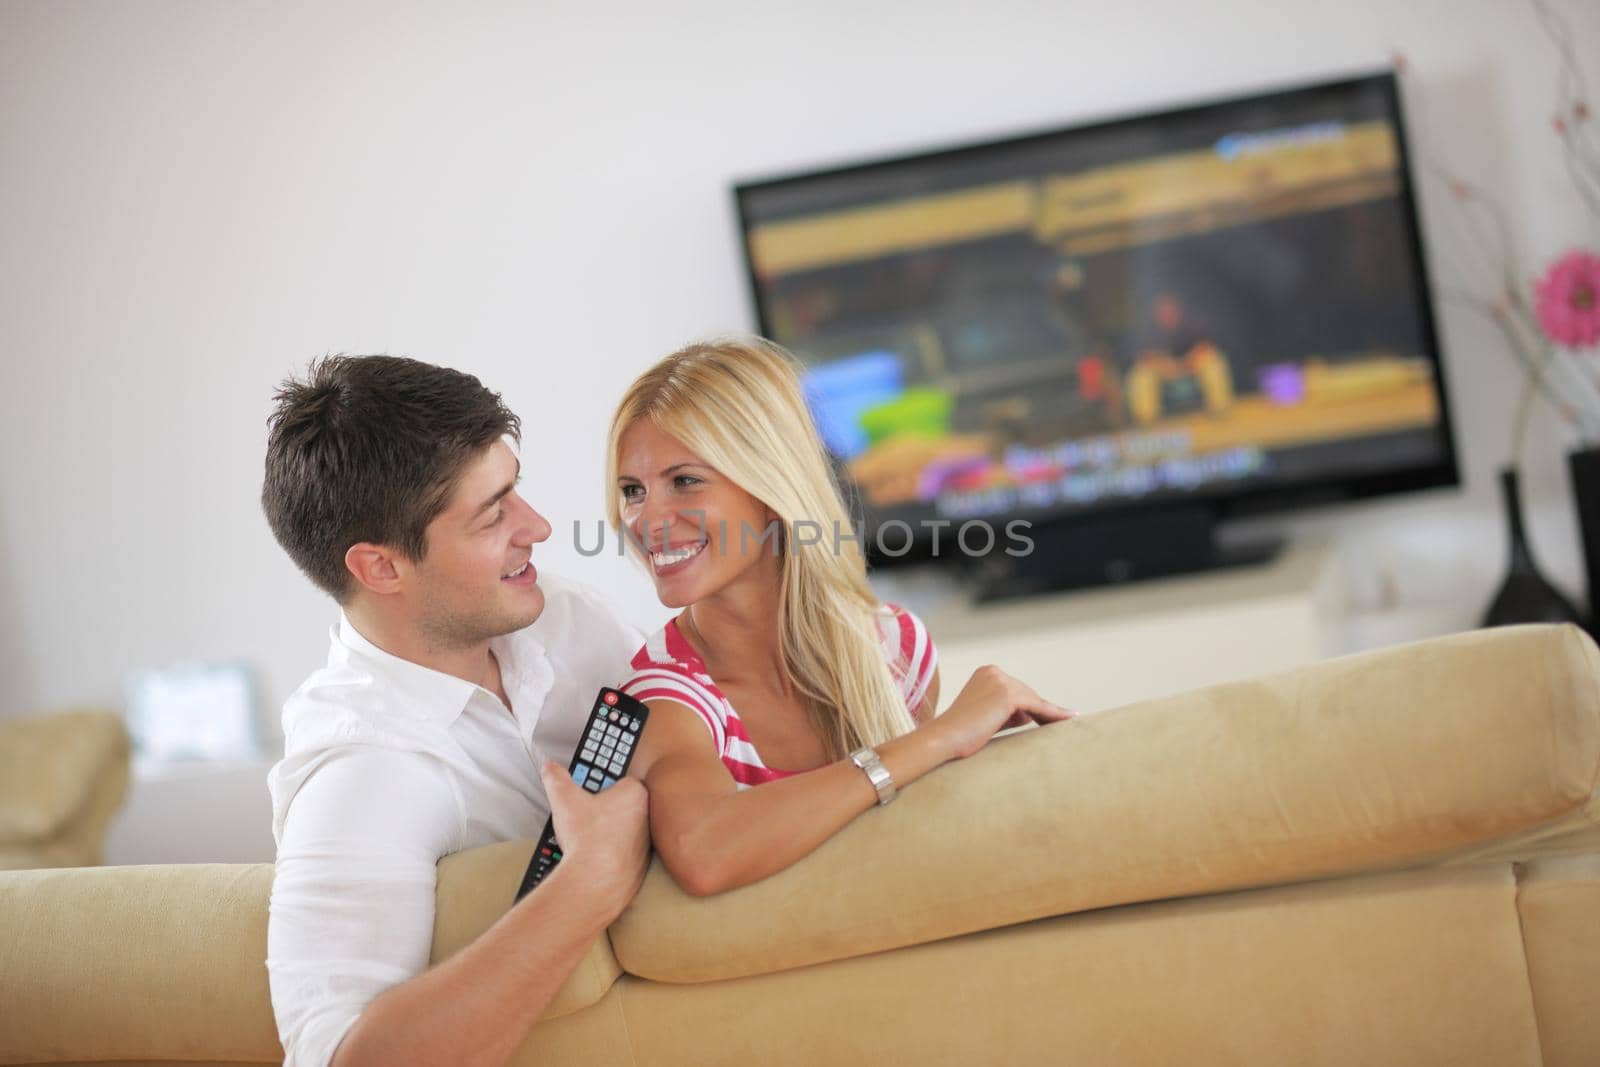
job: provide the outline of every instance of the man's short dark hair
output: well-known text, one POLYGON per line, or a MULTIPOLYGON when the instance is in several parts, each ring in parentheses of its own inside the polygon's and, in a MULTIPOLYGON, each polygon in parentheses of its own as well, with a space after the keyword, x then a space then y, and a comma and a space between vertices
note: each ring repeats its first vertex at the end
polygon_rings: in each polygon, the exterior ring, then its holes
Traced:
POLYGON ((274 396, 276 406, 270 418, 261 505, 277 540, 311 581, 343 604, 351 591, 352 578, 344 563, 349 547, 362 541, 391 547, 415 562, 426 558, 428 525, 444 509, 465 466, 505 434, 520 440, 520 420, 473 375, 403 357, 335 355, 312 361, 303 380, 288 377, 274 396))

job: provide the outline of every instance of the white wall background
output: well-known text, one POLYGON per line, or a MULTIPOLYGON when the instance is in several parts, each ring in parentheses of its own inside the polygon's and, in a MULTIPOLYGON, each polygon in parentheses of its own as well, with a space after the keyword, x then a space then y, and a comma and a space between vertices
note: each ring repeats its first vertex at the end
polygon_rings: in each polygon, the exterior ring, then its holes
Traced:
MULTIPOLYGON (((571 521, 600 515, 599 452, 610 405, 634 372, 688 338, 750 325, 728 191, 730 179, 956 142, 1379 66, 1398 48, 1411 58, 1407 95, 1414 140, 1498 194, 1512 216, 1528 269, 1592 233, 1565 181, 1547 121, 1555 83, 1554 50, 1518 0, 1141 0, 758 4, 372 3, 95 3, 6 0, 0 12, 0 715, 68 703, 116 703, 127 670, 187 658, 249 658, 262 668, 264 702, 273 708, 322 657, 333 608, 305 583, 274 544, 257 507, 265 418, 275 383, 318 353, 388 351, 456 365, 501 390, 526 421, 527 495, 560 530, 539 561, 605 589, 643 624, 661 617, 643 578, 612 557, 586 561, 571 549, 571 521)), ((1290 527, 1343 540, 1357 604, 1443 605, 1469 619, 1490 595, 1505 553, 1492 473, 1506 455, 1516 376, 1493 334, 1466 313, 1441 309, 1449 381, 1466 467, 1467 488, 1297 518, 1290 527)), ((1569 590, 1582 582, 1558 431, 1542 421, 1526 469, 1537 553, 1569 590)), ((1428 185, 1422 204, 1436 280, 1449 280, 1466 250, 1449 196, 1428 185)), ((1590 56, 1600 57, 1600 2, 1556 0, 1590 56)))

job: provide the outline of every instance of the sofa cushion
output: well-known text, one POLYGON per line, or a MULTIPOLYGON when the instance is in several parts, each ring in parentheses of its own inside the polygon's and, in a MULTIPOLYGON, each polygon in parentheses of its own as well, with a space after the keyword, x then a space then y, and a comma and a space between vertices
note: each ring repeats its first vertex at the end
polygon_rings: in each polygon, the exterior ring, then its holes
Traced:
POLYGON ((1389 873, 1177 900, 1050 919, 808 968, 688 987, 624 978, 618 985, 635 1067, 747 1067, 752 1064, 913 1064, 919 1067, 964 1067, 976 1064, 1057 1064, 1165 1067, 1172 1064, 1333 1066, 1438 1064, 1537 1067, 1541 1035, 1528 989, 1509 864, 1389 873))
MULTIPOLYGON (((749 886, 704 901, 687 896, 656 861, 639 896, 610 932, 618 960, 632 974, 668 982, 701 982, 776 971, 945 938, 995 926, 1115 905, 1422 864, 1556 823, 1594 825, 1593 798, 1600 769, 1600 649, 1570 625, 1478 632, 1335 660, 1285 674, 1178 695, 1002 738, 971 759, 947 766, 908 788, 896 804, 864 814, 800 865, 749 886)), ((1045 680, 1053 691, 1071 693, 1071 679, 1045 680)))
POLYGON ((1540 1043, 1547 1067, 1589 1067, 1600 1062, 1600 1013, 1594 1005, 1600 983, 1600 854, 1536 860, 1524 866, 1520 874, 1517 903, 1526 950, 1529 981, 1537 1004, 1540 1043))

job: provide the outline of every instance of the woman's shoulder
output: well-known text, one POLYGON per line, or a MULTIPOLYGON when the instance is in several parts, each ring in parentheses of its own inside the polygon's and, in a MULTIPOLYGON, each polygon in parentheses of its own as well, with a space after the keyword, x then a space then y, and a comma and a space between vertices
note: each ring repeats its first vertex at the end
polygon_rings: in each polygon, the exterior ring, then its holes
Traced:
POLYGON ((895 603, 881 602, 876 613, 880 633, 887 651, 895 652, 906 663, 917 663, 927 655, 932 646, 931 634, 922 619, 909 609, 895 603))
POLYGON ((915 714, 925 698, 937 667, 937 651, 927 627, 915 613, 899 605, 884 603, 879 605, 878 618, 884 654, 908 708, 915 714))
POLYGON ((704 720, 720 747, 726 730, 727 706, 725 698, 707 671, 703 661, 677 628, 675 621, 670 621, 650 636, 635 654, 631 663, 632 673, 619 688, 625 693, 647 703, 656 700, 669 700, 687 706, 704 720))
POLYGON ((677 625, 676 619, 669 619, 663 626, 651 634, 633 655, 630 665, 635 671, 652 668, 666 668, 703 675, 707 674, 706 666, 700 655, 687 640, 677 625))
POLYGON ((631 691, 636 682, 648 679, 663 680, 683 689, 699 703, 719 706, 724 698, 706 669, 706 665, 678 629, 675 620, 669 620, 663 627, 652 633, 634 655, 630 664, 632 672, 624 691, 631 691))

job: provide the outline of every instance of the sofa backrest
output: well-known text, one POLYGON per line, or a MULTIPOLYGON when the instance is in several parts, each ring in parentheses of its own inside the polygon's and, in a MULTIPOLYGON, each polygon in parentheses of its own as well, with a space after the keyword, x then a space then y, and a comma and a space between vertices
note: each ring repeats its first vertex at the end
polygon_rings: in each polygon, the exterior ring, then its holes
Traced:
POLYGON ((272 874, 270 865, 188 865, 28 870, 0 874, 0 1001, 5 1013, 0 1063, 115 1060, 216 1060, 263 1062, 282 1060, 269 1000, 264 962, 268 899, 272 874))
MULTIPOLYGON (((1600 774, 1600 651, 1578 628, 1542 626, 1476 632, 1329 661, 1283 674, 1151 701, 998 739, 975 758, 948 766, 914 785, 894 804, 861 817, 797 866, 753 885, 706 900, 688 897, 656 863, 636 900, 610 931, 617 958, 628 973, 666 982, 701 982, 785 970, 1037 919, 1123 904, 1422 864, 1498 846, 1537 856, 1576 840, 1595 848, 1597 778, 1600 774)), ((1051 688, 1070 694, 1070 679, 1058 679, 1051 688)))

